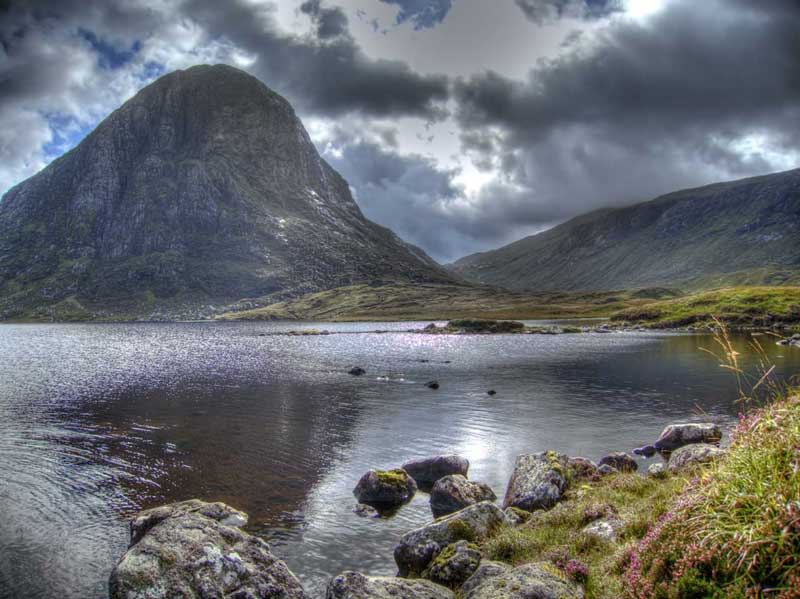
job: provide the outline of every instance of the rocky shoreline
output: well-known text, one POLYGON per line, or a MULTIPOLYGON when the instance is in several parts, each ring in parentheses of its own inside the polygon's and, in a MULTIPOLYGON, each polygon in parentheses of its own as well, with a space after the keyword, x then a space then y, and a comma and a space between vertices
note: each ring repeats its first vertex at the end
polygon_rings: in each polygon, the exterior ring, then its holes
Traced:
MULTIPOLYGON (((543 515, 555 509, 569 492, 619 476, 634 476, 652 480, 689 472, 722 456, 726 451, 718 446, 723 433, 714 423, 682 423, 668 426, 654 443, 633 451, 641 455, 661 454, 665 461, 652 464, 644 474, 638 474, 638 462, 626 452, 611 453, 597 462, 550 451, 519 455, 501 504, 489 485, 468 479, 469 461, 458 455, 443 455, 410 461, 393 470, 366 472, 353 490, 358 502, 354 513, 369 516, 400 508, 421 489, 429 490, 432 521, 401 536, 394 550, 397 577, 372 576, 350 570, 333 577, 326 588, 326 599, 551 599, 579 599, 585 597, 586 568, 578 562, 563 559, 513 565, 489 559, 481 545, 504 530, 535 525, 543 515)), ((112 571, 109 582, 110 599, 213 598, 248 599, 264 598, 303 599, 308 597, 297 578, 264 541, 240 529, 247 523, 247 515, 223 503, 208 503, 195 499, 143 511, 130 522, 130 547, 112 571)), ((626 524, 614 506, 592 511, 581 534, 613 541, 626 524)))

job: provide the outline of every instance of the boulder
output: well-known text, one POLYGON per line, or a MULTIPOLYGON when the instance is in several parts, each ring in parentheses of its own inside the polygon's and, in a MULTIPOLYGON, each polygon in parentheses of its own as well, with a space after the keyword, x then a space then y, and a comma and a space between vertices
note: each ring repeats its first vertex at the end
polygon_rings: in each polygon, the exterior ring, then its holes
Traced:
POLYGON ((551 451, 532 454, 524 454, 517 457, 514 470, 506 492, 503 507, 513 506, 528 511, 551 507, 560 499, 567 487, 567 476, 568 458, 564 455, 551 451))
POLYGON ((512 570, 512 566, 501 562, 486 560, 482 560, 478 568, 473 574, 462 586, 460 590, 462 596, 466 596, 470 592, 491 578, 505 574, 512 570))
POLYGON ((488 577, 481 583, 463 595, 464 599, 583 599, 585 595, 582 588, 562 575, 550 564, 533 563, 519 566, 496 576, 488 577))
POLYGON ((719 448, 713 445, 698 443, 684 446, 672 453, 669 460, 667 467, 670 472, 675 473, 679 472, 689 467, 709 463, 717 459, 725 454, 725 450, 719 448))
POLYGON ((423 573, 423 577, 445 586, 452 588, 460 587, 476 571, 480 564, 482 555, 478 547, 464 540, 446 546, 423 573))
POLYGON ((391 577, 369 577, 357 572, 348 571, 337 576, 330 581, 326 590, 326 599, 454 599, 453 593, 446 588, 427 580, 413 580, 391 577))
POLYGON ((428 458, 412 460, 403 464, 402 469, 406 471, 419 485, 426 486, 433 485, 436 481, 445 476, 459 474, 466 477, 470 465, 467 459, 457 455, 440 455, 428 458))
POLYGON ((623 452, 615 452, 604 457, 599 461, 598 466, 608 465, 621 472, 634 472, 638 470, 638 464, 634 458, 628 454, 623 452))
POLYGON ((655 478, 663 478, 666 474, 666 468, 663 463, 657 462, 659 463, 654 463, 649 466, 647 472, 648 475, 655 478))
POLYGON ((697 443, 715 444, 719 442, 722 435, 720 427, 713 423, 683 423, 681 424, 673 424, 666 427, 653 445, 658 451, 671 452, 684 446, 697 443))
POLYGON ((430 504, 434 517, 438 517, 458 511, 468 506, 484 501, 495 501, 496 495, 486 483, 468 481, 463 475, 455 474, 440 478, 434 485, 430 493, 430 504))
POLYGON ((580 480, 587 480, 592 478, 596 475, 597 469, 597 465, 590 459, 583 457, 569 457, 567 462, 569 470, 573 477, 580 480))
POLYGON ((401 505, 412 498, 418 489, 414 479, 404 470, 398 469, 390 471, 379 471, 371 470, 364 474, 355 487, 353 492, 360 503, 381 507, 389 507, 401 505))
POLYGON ((206 599, 229 597, 245 597, 255 599, 304 599, 305 595, 300 583, 284 563, 274 556, 265 542, 236 528, 246 521, 246 515, 223 504, 206 504, 196 499, 142 512, 131 524, 132 544, 111 573, 109 584, 109 599, 140 599, 173 597, 206 599))
POLYGON ((366 374, 366 370, 360 367, 354 367, 349 370, 349 374, 353 375, 354 376, 361 376, 365 374, 366 374))
POLYGON ((505 522, 505 515, 499 507, 489 502, 481 502, 449 515, 438 519, 428 524, 404 534, 395 548, 394 557, 398 567, 400 576, 419 575, 427 568, 429 564, 445 547, 459 540, 478 541, 486 537, 491 531, 505 522))

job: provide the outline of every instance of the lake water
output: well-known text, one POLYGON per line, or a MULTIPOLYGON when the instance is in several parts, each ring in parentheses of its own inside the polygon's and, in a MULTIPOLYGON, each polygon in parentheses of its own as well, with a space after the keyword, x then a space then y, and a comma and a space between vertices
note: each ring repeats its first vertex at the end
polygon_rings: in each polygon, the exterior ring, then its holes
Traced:
MULTIPOLYGON (((593 458, 653 441, 666 423, 707 418, 727 424, 737 416, 733 379, 698 347, 713 347, 710 337, 659 333, 624 333, 542 336, 428 336, 400 332, 426 323, 312 324, 236 323, 160 324, 0 325, 0 597, 105 598, 108 573, 127 547, 127 518, 140 508, 193 497, 226 502, 251 514, 249 530, 264 537, 302 580, 312 597, 322 597, 327 578, 349 568, 372 574, 395 574, 392 551, 399 535, 431 519, 427 496, 422 493, 390 519, 366 519, 353 514, 352 487, 368 468, 394 468, 411 458, 455 451, 471 459, 470 478, 488 482, 501 498, 517 454, 548 449, 593 458), (305 327, 332 330, 329 336, 283 336, 270 333, 305 327), (368 375, 356 378, 346 373, 354 364, 366 368, 368 375), (434 392, 423 385, 433 378, 442 386, 434 392), (387 334, 363 333, 377 328, 398 330, 387 334)), ((800 349, 779 347, 762 337, 780 375, 800 373, 800 349)))

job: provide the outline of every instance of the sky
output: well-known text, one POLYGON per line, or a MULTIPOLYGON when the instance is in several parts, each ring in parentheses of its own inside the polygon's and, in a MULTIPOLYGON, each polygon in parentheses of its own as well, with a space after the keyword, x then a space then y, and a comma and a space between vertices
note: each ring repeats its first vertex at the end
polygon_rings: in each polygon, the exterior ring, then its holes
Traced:
POLYGON ((201 63, 226 63, 248 71, 292 102, 322 156, 345 176, 363 213, 444 262, 503 245, 592 210, 635 203, 681 188, 800 167, 800 0, 189 0, 0 0, 0 195, 75 145, 115 108, 163 73, 201 63))

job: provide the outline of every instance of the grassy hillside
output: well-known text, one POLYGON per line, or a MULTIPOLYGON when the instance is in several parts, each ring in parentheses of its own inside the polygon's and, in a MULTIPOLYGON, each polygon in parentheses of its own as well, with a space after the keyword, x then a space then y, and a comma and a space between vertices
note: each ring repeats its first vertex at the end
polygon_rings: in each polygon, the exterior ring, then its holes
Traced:
POLYGON ((713 316, 733 325, 768 325, 778 322, 795 323, 800 322, 800 287, 734 287, 698 293, 628 308, 615 313, 612 320, 646 324, 653 327, 666 328, 711 322, 713 316))
POLYGON ((483 286, 427 284, 412 285, 394 282, 380 285, 354 285, 306 295, 255 309, 229 312, 220 317, 226 320, 310 320, 333 321, 386 320, 448 320, 454 318, 528 319, 584 317, 606 317, 623 308, 641 306, 656 299, 677 296, 678 292, 667 289, 649 289, 619 292, 583 293, 516 293, 483 286))
POLYGON ((800 169, 791 171, 671 193, 651 201, 623 208, 602 210, 578 217, 542 233, 518 241, 496 250, 465 257, 450 266, 453 271, 470 281, 518 290, 597 290, 660 286, 694 289, 736 285, 800 285, 800 173, 800 169))

